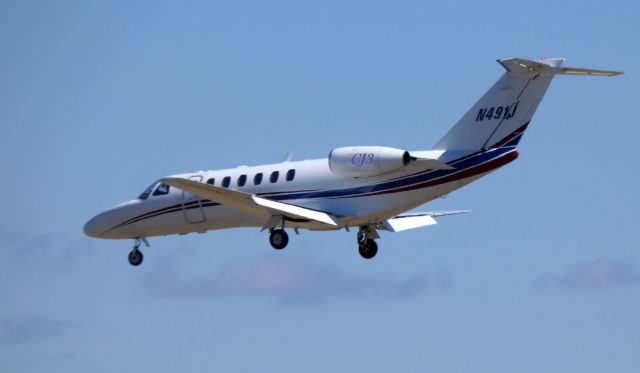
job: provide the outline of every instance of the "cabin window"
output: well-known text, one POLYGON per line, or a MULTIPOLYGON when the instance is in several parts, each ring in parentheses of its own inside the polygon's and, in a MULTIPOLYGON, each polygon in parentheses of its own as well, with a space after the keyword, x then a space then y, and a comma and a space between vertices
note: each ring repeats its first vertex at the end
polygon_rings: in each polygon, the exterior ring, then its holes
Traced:
POLYGON ((253 181, 254 185, 258 185, 262 183, 261 182, 263 178, 263 173, 257 173, 254 177, 253 181))
POLYGON ((294 179, 295 175, 295 169, 291 169, 287 171, 286 176, 286 181, 290 182, 291 181, 294 179))
POLYGON ((243 174, 238 177, 237 184, 240 187, 244 186, 246 184, 247 176, 248 175, 243 174))
POLYGON ((278 180, 279 175, 279 171, 275 171, 271 173, 270 178, 270 182, 272 183, 276 183, 278 180))
POLYGON ((222 187, 227 188, 229 187, 231 178, 228 176, 227 176, 223 178, 222 183, 222 187))
POLYGON ((211 178, 207 180, 206 183, 210 185, 215 185, 215 178, 211 178))
POLYGON ((163 195, 167 195, 169 193, 170 187, 169 185, 164 184, 160 184, 155 190, 152 195, 155 196, 163 195))

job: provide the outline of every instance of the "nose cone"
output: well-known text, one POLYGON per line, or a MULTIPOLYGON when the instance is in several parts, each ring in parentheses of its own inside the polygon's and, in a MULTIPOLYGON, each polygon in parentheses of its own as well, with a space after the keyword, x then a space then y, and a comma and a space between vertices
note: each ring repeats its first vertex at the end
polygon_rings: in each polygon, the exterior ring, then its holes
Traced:
POLYGON ((88 221, 84 226, 84 232, 87 236, 91 237, 100 238, 104 234, 111 228, 110 223, 106 217, 104 213, 97 215, 88 221))
POLYGON ((141 205, 140 200, 131 200, 115 206, 97 215, 88 221, 84 226, 84 232, 87 236, 92 237, 108 239, 114 239, 136 237, 135 232, 131 236, 131 232, 123 232, 119 226, 124 222, 139 214, 141 205))

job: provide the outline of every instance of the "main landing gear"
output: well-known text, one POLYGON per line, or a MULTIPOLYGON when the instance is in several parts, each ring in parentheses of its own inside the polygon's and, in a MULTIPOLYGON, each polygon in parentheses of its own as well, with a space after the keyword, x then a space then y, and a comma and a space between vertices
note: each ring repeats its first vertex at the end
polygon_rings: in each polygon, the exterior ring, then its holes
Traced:
POLYGON ((272 229, 270 233, 269 240, 271 246, 275 249, 281 250, 287 246, 289 240, 288 235, 284 229, 272 229))
MULTIPOLYGON (((375 240, 379 238, 376 228, 373 224, 368 226, 361 226, 357 234, 358 250, 363 259, 371 259, 376 256, 378 250, 378 246, 375 240)), ((269 242, 274 249, 280 250, 285 248, 289 241, 288 233, 282 228, 277 228, 273 227, 269 229, 270 231, 269 242)))
POLYGON ((378 246, 375 241, 379 236, 374 226, 362 226, 359 230, 357 236, 358 247, 359 253, 364 259, 371 259, 376 256, 378 250, 378 246))
POLYGON ((143 261, 144 257, 142 253, 139 249, 139 248, 143 242, 147 248, 149 245, 147 241, 144 237, 141 238, 136 238, 134 244, 134 246, 131 252, 129 253, 128 258, 129 263, 133 266, 139 266, 143 261))
MULTIPOLYGON (((263 231, 267 229, 270 231, 269 242, 273 248, 279 250, 284 249, 287 245, 289 241, 288 235, 284 229, 285 227, 285 217, 280 215, 274 215, 269 218, 261 230, 263 231)), ((298 233, 298 229, 294 228, 295 232, 298 233)))

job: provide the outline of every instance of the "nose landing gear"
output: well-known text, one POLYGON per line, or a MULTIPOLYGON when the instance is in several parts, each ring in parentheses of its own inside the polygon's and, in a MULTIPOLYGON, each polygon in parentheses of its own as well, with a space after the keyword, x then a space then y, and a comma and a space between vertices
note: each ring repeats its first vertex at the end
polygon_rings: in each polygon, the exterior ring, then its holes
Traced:
POLYGON ((359 253, 364 259, 371 259, 376 256, 378 250, 378 246, 375 241, 379 236, 374 226, 362 226, 359 230, 357 236, 358 247, 359 253))
POLYGON ((358 244, 358 247, 360 255, 365 259, 372 259, 377 254, 378 248, 377 243, 372 239, 366 239, 365 241, 358 244))
POLYGON ((139 266, 143 261, 144 257, 142 253, 139 249, 139 248, 143 242, 147 248, 149 245, 146 239, 147 238, 142 237, 140 238, 135 238, 134 246, 131 252, 129 253, 128 258, 129 263, 133 266, 139 266))

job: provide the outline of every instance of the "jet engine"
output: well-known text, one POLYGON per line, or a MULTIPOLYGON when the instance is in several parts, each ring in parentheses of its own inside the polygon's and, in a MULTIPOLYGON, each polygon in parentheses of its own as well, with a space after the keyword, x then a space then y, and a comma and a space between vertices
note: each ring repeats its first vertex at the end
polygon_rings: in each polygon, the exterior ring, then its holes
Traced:
POLYGON ((412 159, 408 151, 388 147, 372 146, 362 146, 358 147, 343 147, 332 150, 328 158, 329 166, 332 172, 338 176, 356 178, 377 176, 383 174, 396 170, 409 164, 412 159))

